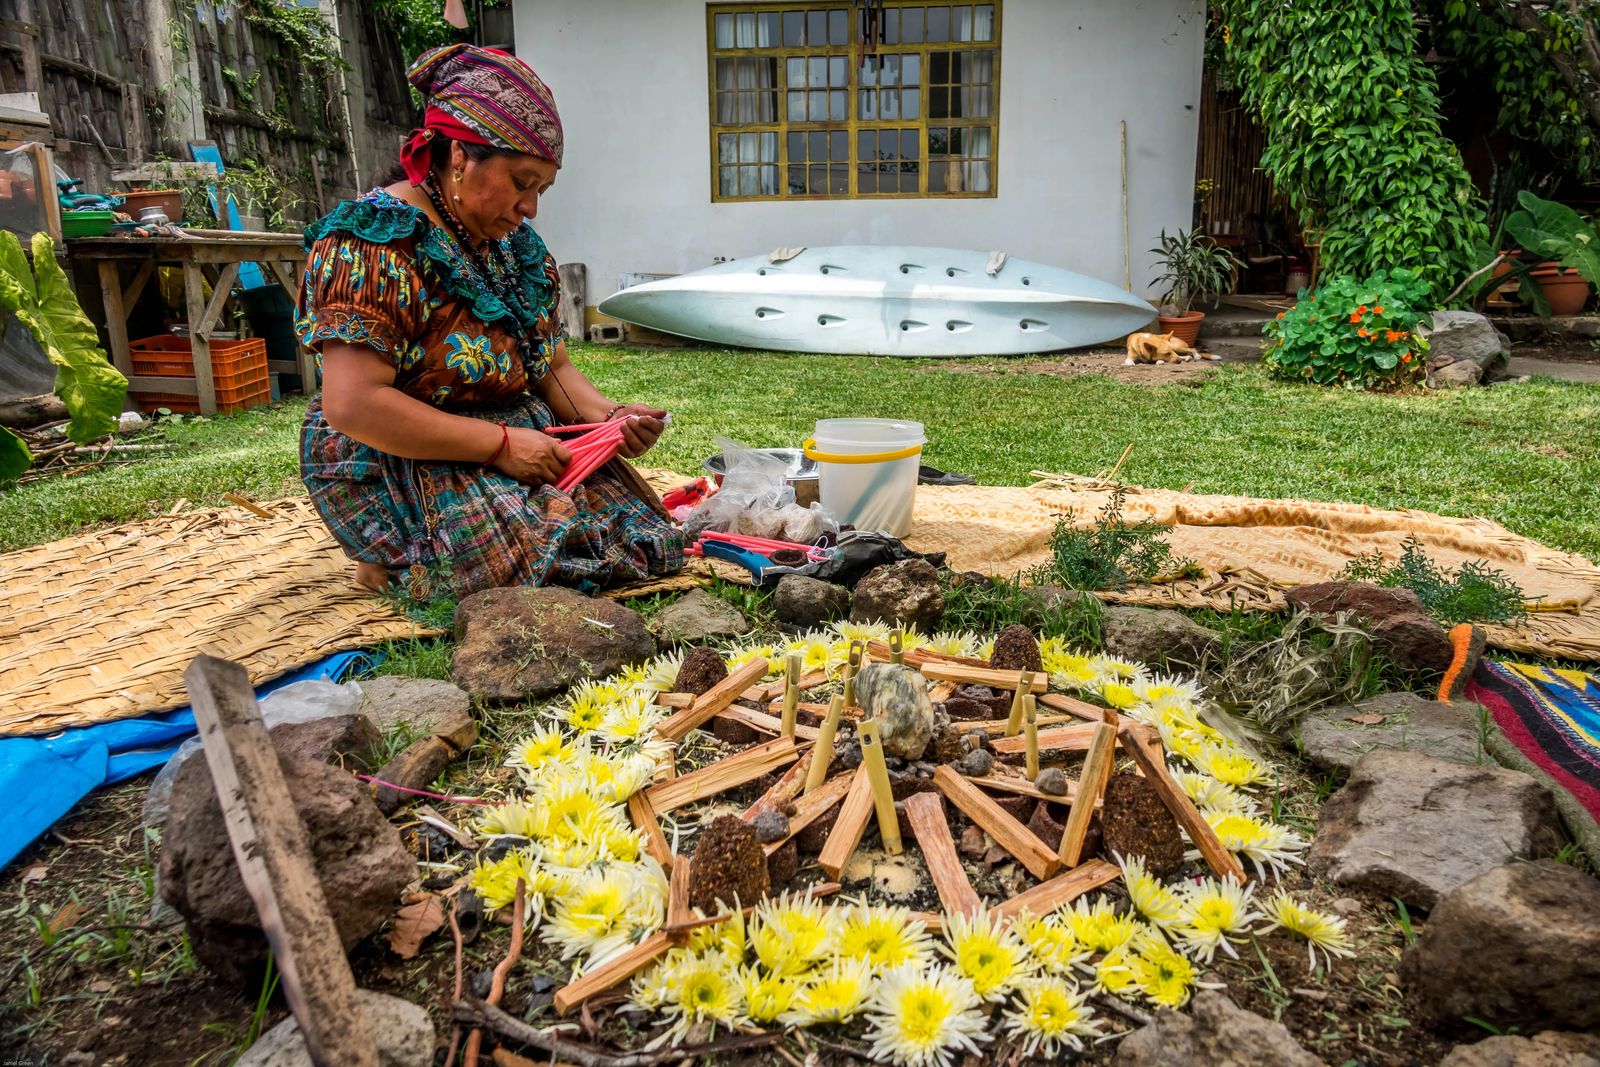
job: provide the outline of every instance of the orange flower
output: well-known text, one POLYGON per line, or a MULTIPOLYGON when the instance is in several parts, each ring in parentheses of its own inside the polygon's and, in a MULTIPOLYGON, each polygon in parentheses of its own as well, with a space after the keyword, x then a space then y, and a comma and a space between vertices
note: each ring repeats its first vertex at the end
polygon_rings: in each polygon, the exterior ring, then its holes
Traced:
POLYGON ((1412 359, 1412 353, 1408 351, 1402 355, 1401 360, 1402 362, 1409 363, 1412 359))
POLYGON ((1373 308, 1373 312, 1380 315, 1384 313, 1384 308, 1380 305, 1373 308))
POLYGON ((1280 320, 1284 318, 1286 314, 1286 312, 1281 311, 1277 314, 1276 318, 1280 320))
POLYGON ((1369 336, 1369 332, 1364 326, 1357 331, 1358 336, 1365 338, 1369 336))
POLYGON ((1358 308, 1358 312, 1364 314, 1368 311, 1368 307, 1365 305, 1360 305, 1358 308))
POLYGON ((1406 335, 1401 331, 1385 330, 1385 338, 1388 343, 1393 343, 1406 335))
POLYGON ((1362 313, 1366 310, 1364 307, 1350 314, 1349 323, 1356 324, 1360 323, 1362 313))

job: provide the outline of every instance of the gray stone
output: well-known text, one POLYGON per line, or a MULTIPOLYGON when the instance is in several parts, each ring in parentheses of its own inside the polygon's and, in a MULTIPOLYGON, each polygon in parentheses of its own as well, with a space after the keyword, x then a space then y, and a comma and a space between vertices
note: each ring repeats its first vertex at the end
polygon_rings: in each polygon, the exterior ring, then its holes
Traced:
POLYGON ((847 616, 851 606, 851 591, 845 587, 803 575, 784 575, 779 581, 773 596, 773 610, 779 623, 801 629, 810 629, 847 616))
POLYGON ((1097 600, 1094 594, 1088 591, 1072 590, 1052 585, 1025 587, 1022 591, 1024 606, 1023 622, 1036 627, 1059 613, 1071 610, 1081 604, 1086 605, 1097 600))
MULTIPOLYGON (((359 988, 356 996, 377 1045, 381 1067, 431 1067, 435 1058, 436 1034, 425 1009, 407 1000, 359 988)), ((312 1067, 313 1063, 297 1021, 291 1016, 264 1034, 235 1062, 238 1067, 312 1067)))
MULTIPOLYGON (((258 981, 269 949, 257 911, 238 871, 209 768, 204 758, 187 760, 175 777, 159 865, 161 890, 168 903, 184 916, 195 955, 224 980, 241 985, 258 981)), ((395 911, 402 890, 417 877, 416 859, 404 848, 399 830, 382 815, 366 787, 345 771, 318 761, 280 755, 279 761, 297 812, 304 823, 314 864, 328 907, 346 950, 380 929, 395 911)))
POLYGON ((1325 1063, 1298 1044, 1285 1026, 1240 1008, 1224 994, 1206 989, 1196 994, 1187 1012, 1160 1012, 1154 1021, 1127 1036, 1120 1044, 1113 1062, 1121 1067, 1316 1067, 1325 1063))
POLYGON ((381 763, 382 738, 376 726, 364 714, 332 715, 302 722, 283 723, 269 729, 269 734, 275 747, 283 755, 331 763, 346 763, 353 768, 369 772, 376 770, 381 763))
POLYGON ((1366 625, 1374 646, 1396 665, 1407 670, 1429 670, 1443 672, 1450 664, 1454 651, 1446 630, 1425 611, 1415 593, 1407 589, 1382 587, 1370 582, 1334 580, 1295 587, 1285 594, 1290 605, 1330 620, 1342 615, 1351 616, 1366 625))
POLYGON ((612 601, 584 596, 568 588, 495 588, 470 595, 458 603, 452 681, 485 704, 517 703, 555 694, 584 679, 603 677, 654 655, 655 644, 641 615, 612 601))
POLYGON ((887 756, 910 760, 920 760, 933 738, 934 710, 928 696, 926 682, 921 672, 902 665, 873 663, 861 670, 855 680, 855 695, 864 717, 879 722, 884 752, 887 756))
POLYGON ((1409 751, 1381 750, 1368 753, 1356 764, 1345 787, 1324 803, 1310 855, 1312 868, 1338 885, 1365 890, 1381 897, 1398 897, 1410 905, 1431 909, 1442 894, 1511 859, 1537 855, 1554 847, 1559 838, 1554 803, 1547 789, 1527 775, 1493 766, 1466 765, 1409 751))
POLYGON ((1041 770, 1035 780, 1035 784, 1041 792, 1055 796, 1064 796, 1068 794, 1069 781, 1064 771, 1057 767, 1049 767, 1041 770))
POLYGON ((763 811, 756 816, 752 823, 758 842, 765 844, 781 840, 789 836, 790 828, 790 820, 780 811, 763 811))
POLYGON ((930 563, 919 558, 878 567, 867 573, 854 588, 850 620, 859 623, 883 622, 896 626, 916 629, 925 634, 936 632, 944 614, 945 604, 938 573, 930 563))
POLYGON ((1192 667, 1199 665, 1217 651, 1221 643, 1220 635, 1178 611, 1127 606, 1110 606, 1105 609, 1101 624, 1104 650, 1110 654, 1147 664, 1160 665, 1170 662, 1192 667))
POLYGON ((657 613, 649 623, 650 630, 661 643, 695 645, 742 636, 750 632, 752 628, 743 613, 736 607, 705 589, 694 589, 657 613))
POLYGON ((1488 317, 1479 313, 1461 310, 1442 310, 1431 313, 1431 324, 1418 330, 1429 340, 1429 369, 1468 362, 1480 369, 1480 376, 1491 376, 1504 369, 1508 359, 1510 347, 1508 338, 1496 328, 1488 317))
POLYGON ((1482 747, 1482 710, 1477 704, 1440 702, 1405 692, 1383 694, 1355 705, 1326 706, 1307 712, 1299 722, 1300 741, 1306 757, 1322 768, 1348 774, 1365 753, 1381 749, 1414 750, 1439 758, 1467 764, 1488 762, 1482 747), (1356 721, 1376 716, 1383 721, 1375 723, 1356 721))
POLYGON ((971 777, 980 777, 988 775, 992 769, 994 761, 992 753, 985 749, 977 749, 965 755, 958 766, 959 773, 971 777))
POLYGON ((1438 1067, 1600 1067, 1600 1035, 1551 1031, 1538 1034, 1530 1038, 1511 1035, 1493 1036, 1469 1045, 1456 1046, 1440 1063, 1438 1067))
POLYGON ((1400 966, 1401 986, 1416 1006, 1418 1018, 1436 1027, 1466 1029, 1465 1017, 1478 1018, 1502 1030, 1585 1029, 1600 1028, 1600 940, 1600 881, 1554 861, 1500 865, 1442 895, 1417 940, 1407 949, 1400 966))
POLYGON ((1484 370, 1480 365, 1469 360, 1463 360, 1443 365, 1427 374, 1425 384, 1428 389, 1441 390, 1468 387, 1480 384, 1484 376, 1484 370))
POLYGON ((439 725, 471 713, 471 699, 463 689, 447 681, 436 679, 381 676, 361 682, 363 696, 358 710, 369 718, 382 734, 403 727, 419 737, 435 732, 439 725))

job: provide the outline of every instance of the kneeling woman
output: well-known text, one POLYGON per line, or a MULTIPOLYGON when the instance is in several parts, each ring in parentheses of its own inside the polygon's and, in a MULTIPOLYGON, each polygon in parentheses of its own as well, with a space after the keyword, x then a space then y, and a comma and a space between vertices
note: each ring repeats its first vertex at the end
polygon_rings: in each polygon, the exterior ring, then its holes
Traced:
POLYGON ((530 68, 505 53, 458 44, 423 54, 407 75, 426 100, 425 123, 401 152, 405 178, 341 205, 307 230, 309 256, 297 325, 302 342, 320 353, 324 390, 308 411, 302 434, 302 476, 323 519, 357 565, 357 581, 382 590, 398 569, 422 566, 440 574, 455 595, 501 586, 559 584, 588 592, 680 568, 682 541, 649 488, 623 463, 609 464, 567 493, 553 487, 571 458, 559 441, 543 432, 553 425, 624 420, 624 457, 638 457, 656 443, 666 412, 644 405, 613 402, 569 362, 556 316, 558 279, 555 262, 529 223, 562 162, 562 131, 551 94, 530 68))

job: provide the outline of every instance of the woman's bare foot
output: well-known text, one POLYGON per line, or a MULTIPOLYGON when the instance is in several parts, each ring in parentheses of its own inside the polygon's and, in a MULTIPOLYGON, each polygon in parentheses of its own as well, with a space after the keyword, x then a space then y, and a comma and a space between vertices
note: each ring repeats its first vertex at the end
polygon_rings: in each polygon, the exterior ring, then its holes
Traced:
POLYGON ((379 593, 387 591, 389 583, 389 573, 386 567, 374 563, 358 562, 355 577, 356 583, 366 589, 379 593))

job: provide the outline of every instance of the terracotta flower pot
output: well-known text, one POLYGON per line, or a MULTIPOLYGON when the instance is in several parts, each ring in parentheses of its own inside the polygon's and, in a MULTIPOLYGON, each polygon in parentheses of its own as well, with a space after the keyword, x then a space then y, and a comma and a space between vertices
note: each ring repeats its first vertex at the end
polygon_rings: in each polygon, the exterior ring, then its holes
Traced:
POLYGON ((1159 324, 1162 331, 1190 345, 1195 345, 1201 325, 1206 316, 1204 312, 1192 312, 1186 315, 1178 316, 1159 315, 1159 324))
POLYGON ((1557 265, 1552 264, 1534 269, 1530 274, 1539 285, 1549 303, 1552 316, 1572 316, 1579 313, 1587 301, 1589 293, 1589 283, 1577 271, 1570 269, 1563 270, 1557 265))
POLYGON ((124 211, 137 221, 141 210, 148 207, 160 207, 167 216, 169 222, 178 223, 184 220, 182 193, 176 190, 140 190, 121 194, 124 198, 124 211))

